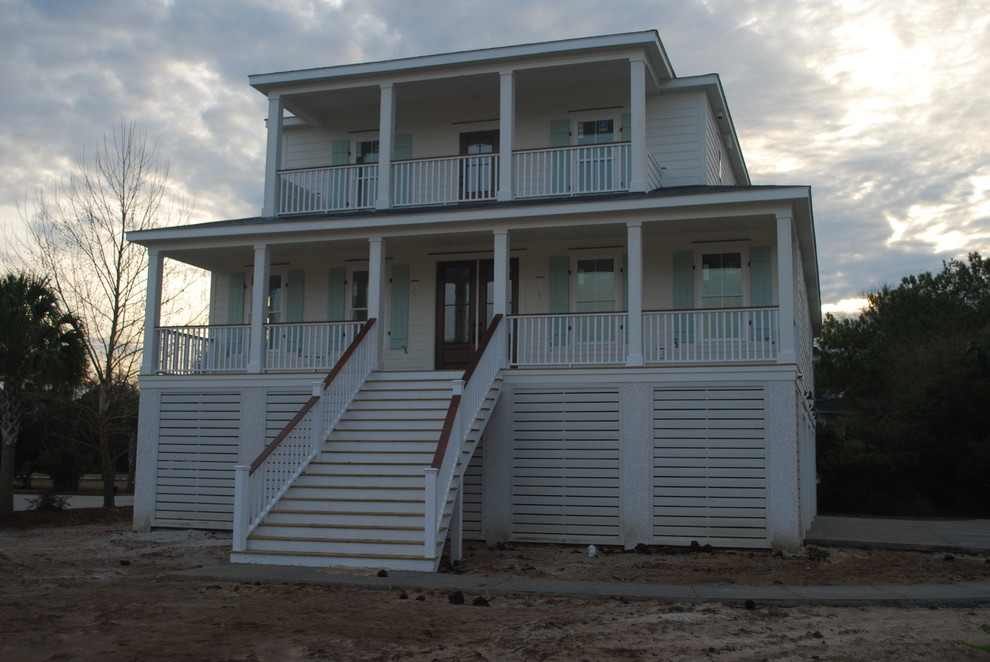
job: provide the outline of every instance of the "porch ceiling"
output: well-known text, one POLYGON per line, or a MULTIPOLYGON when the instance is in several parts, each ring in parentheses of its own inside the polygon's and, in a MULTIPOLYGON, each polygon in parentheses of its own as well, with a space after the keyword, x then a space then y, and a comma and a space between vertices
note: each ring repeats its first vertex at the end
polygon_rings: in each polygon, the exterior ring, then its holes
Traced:
MULTIPOLYGON (((627 60, 619 60, 521 70, 516 72, 516 96, 533 94, 550 95, 568 90, 629 84, 629 64, 627 60)), ((499 94, 499 75, 495 72, 481 74, 456 76, 403 83, 396 85, 396 99, 400 110, 421 106, 447 105, 455 102, 486 100, 491 103, 493 112, 497 115, 499 94)), ((380 101, 379 87, 375 85, 305 93, 283 95, 283 100, 288 111, 296 116, 325 124, 340 115, 365 113, 377 118, 380 101)))

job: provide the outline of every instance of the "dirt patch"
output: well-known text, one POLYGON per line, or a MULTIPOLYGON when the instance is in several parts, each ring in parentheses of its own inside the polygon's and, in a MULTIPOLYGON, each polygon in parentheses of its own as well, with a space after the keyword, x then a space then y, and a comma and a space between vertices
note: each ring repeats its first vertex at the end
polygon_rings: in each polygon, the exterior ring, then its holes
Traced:
POLYGON ((965 582, 990 582, 990 559, 981 555, 952 554, 904 551, 882 551, 848 548, 805 547, 794 556, 776 555, 766 551, 641 546, 638 551, 609 547, 598 547, 594 556, 589 556, 587 547, 552 545, 502 544, 488 546, 475 543, 466 543, 464 559, 452 570, 458 573, 494 576, 674 584, 767 585, 865 585, 888 584, 943 584, 965 582))
MULTIPOLYGON (((987 653, 972 646, 990 646, 990 609, 788 608, 765 607, 750 611, 722 606, 541 597, 465 596, 464 604, 451 604, 447 592, 370 591, 309 586, 222 585, 205 582, 175 582, 162 578, 165 572, 226 562, 230 541, 228 534, 178 530, 133 533, 126 522, 99 522, 85 525, 0 527, 0 659, 27 662, 130 660, 290 661, 301 660, 720 660, 986 660, 987 653), (474 606, 477 597, 485 597, 489 606, 474 606)), ((605 553, 591 559, 577 548, 512 545, 504 549, 473 546, 460 569, 547 577, 606 578, 604 574, 655 581, 705 577, 705 564, 729 564, 739 571, 707 569, 739 584, 767 574, 766 565, 791 583, 812 560, 778 559, 758 553, 605 553)), ((913 567, 897 576, 921 577, 925 564, 898 561, 904 553, 848 552, 864 556, 858 583, 871 583, 885 565, 913 567)), ((839 550, 831 550, 827 558, 809 567, 820 574, 843 565, 848 578, 853 566, 839 560, 839 550)), ((932 558, 933 569, 956 562, 932 558)))

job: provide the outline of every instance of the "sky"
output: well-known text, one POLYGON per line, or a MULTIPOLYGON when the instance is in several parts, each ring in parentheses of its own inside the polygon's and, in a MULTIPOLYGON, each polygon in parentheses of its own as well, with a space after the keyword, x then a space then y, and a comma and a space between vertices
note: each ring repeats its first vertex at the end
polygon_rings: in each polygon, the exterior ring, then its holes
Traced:
POLYGON ((719 73, 753 183, 812 186, 824 310, 854 309, 863 293, 913 273, 940 270, 942 260, 990 251, 990 0, 615 0, 607 3, 573 0, 0 0, 0 224, 6 236, 16 235, 31 212, 33 195, 69 174, 81 149, 92 149, 121 119, 136 121, 169 164, 172 187, 197 222, 254 216, 260 212, 264 170, 266 98, 247 85, 252 74, 657 28, 678 76, 719 73))

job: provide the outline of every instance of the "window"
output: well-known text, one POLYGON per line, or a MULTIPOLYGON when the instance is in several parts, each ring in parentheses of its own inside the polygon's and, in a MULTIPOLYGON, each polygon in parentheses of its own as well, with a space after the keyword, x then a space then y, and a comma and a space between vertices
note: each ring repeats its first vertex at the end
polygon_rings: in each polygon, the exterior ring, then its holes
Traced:
POLYGON ((577 281, 575 307, 576 312, 609 312, 615 310, 616 294, 615 261, 611 258, 599 258, 597 259, 578 259, 576 265, 577 281))
POLYGON ((707 253, 702 255, 701 286, 701 308, 724 308, 741 307, 743 303, 742 262, 741 252, 727 252, 725 253, 707 253))
POLYGON ((283 280, 281 274, 272 274, 269 278, 269 285, 267 299, 267 323, 272 324, 276 324, 282 322, 283 312, 283 280))
POLYGON ((362 164, 379 163, 379 140, 372 140, 370 141, 360 141, 356 143, 356 151, 355 164, 362 164))
POLYGON ((352 271, 351 284, 351 294, 350 303, 351 319, 361 321, 367 320, 368 316, 368 271, 364 270, 360 271, 352 271))
POLYGON ((614 119, 598 119, 596 120, 579 121, 577 124, 577 145, 584 145, 613 142, 615 140, 614 135, 614 119))

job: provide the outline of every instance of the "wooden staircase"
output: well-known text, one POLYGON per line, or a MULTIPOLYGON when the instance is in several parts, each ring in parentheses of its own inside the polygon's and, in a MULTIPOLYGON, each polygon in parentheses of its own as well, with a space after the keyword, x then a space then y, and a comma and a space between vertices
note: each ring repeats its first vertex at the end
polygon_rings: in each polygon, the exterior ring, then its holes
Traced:
MULTIPOLYGON (((340 566, 433 571, 438 565, 444 535, 431 556, 426 556, 424 538, 424 472, 433 459, 452 395, 451 380, 460 377, 460 372, 375 372, 369 377, 317 455, 247 539, 247 550, 231 554, 232 562, 317 566, 340 566)), ((498 395, 499 380, 493 389, 455 471, 458 485, 498 395)), ((456 492, 455 487, 444 509, 446 528, 456 492)))

